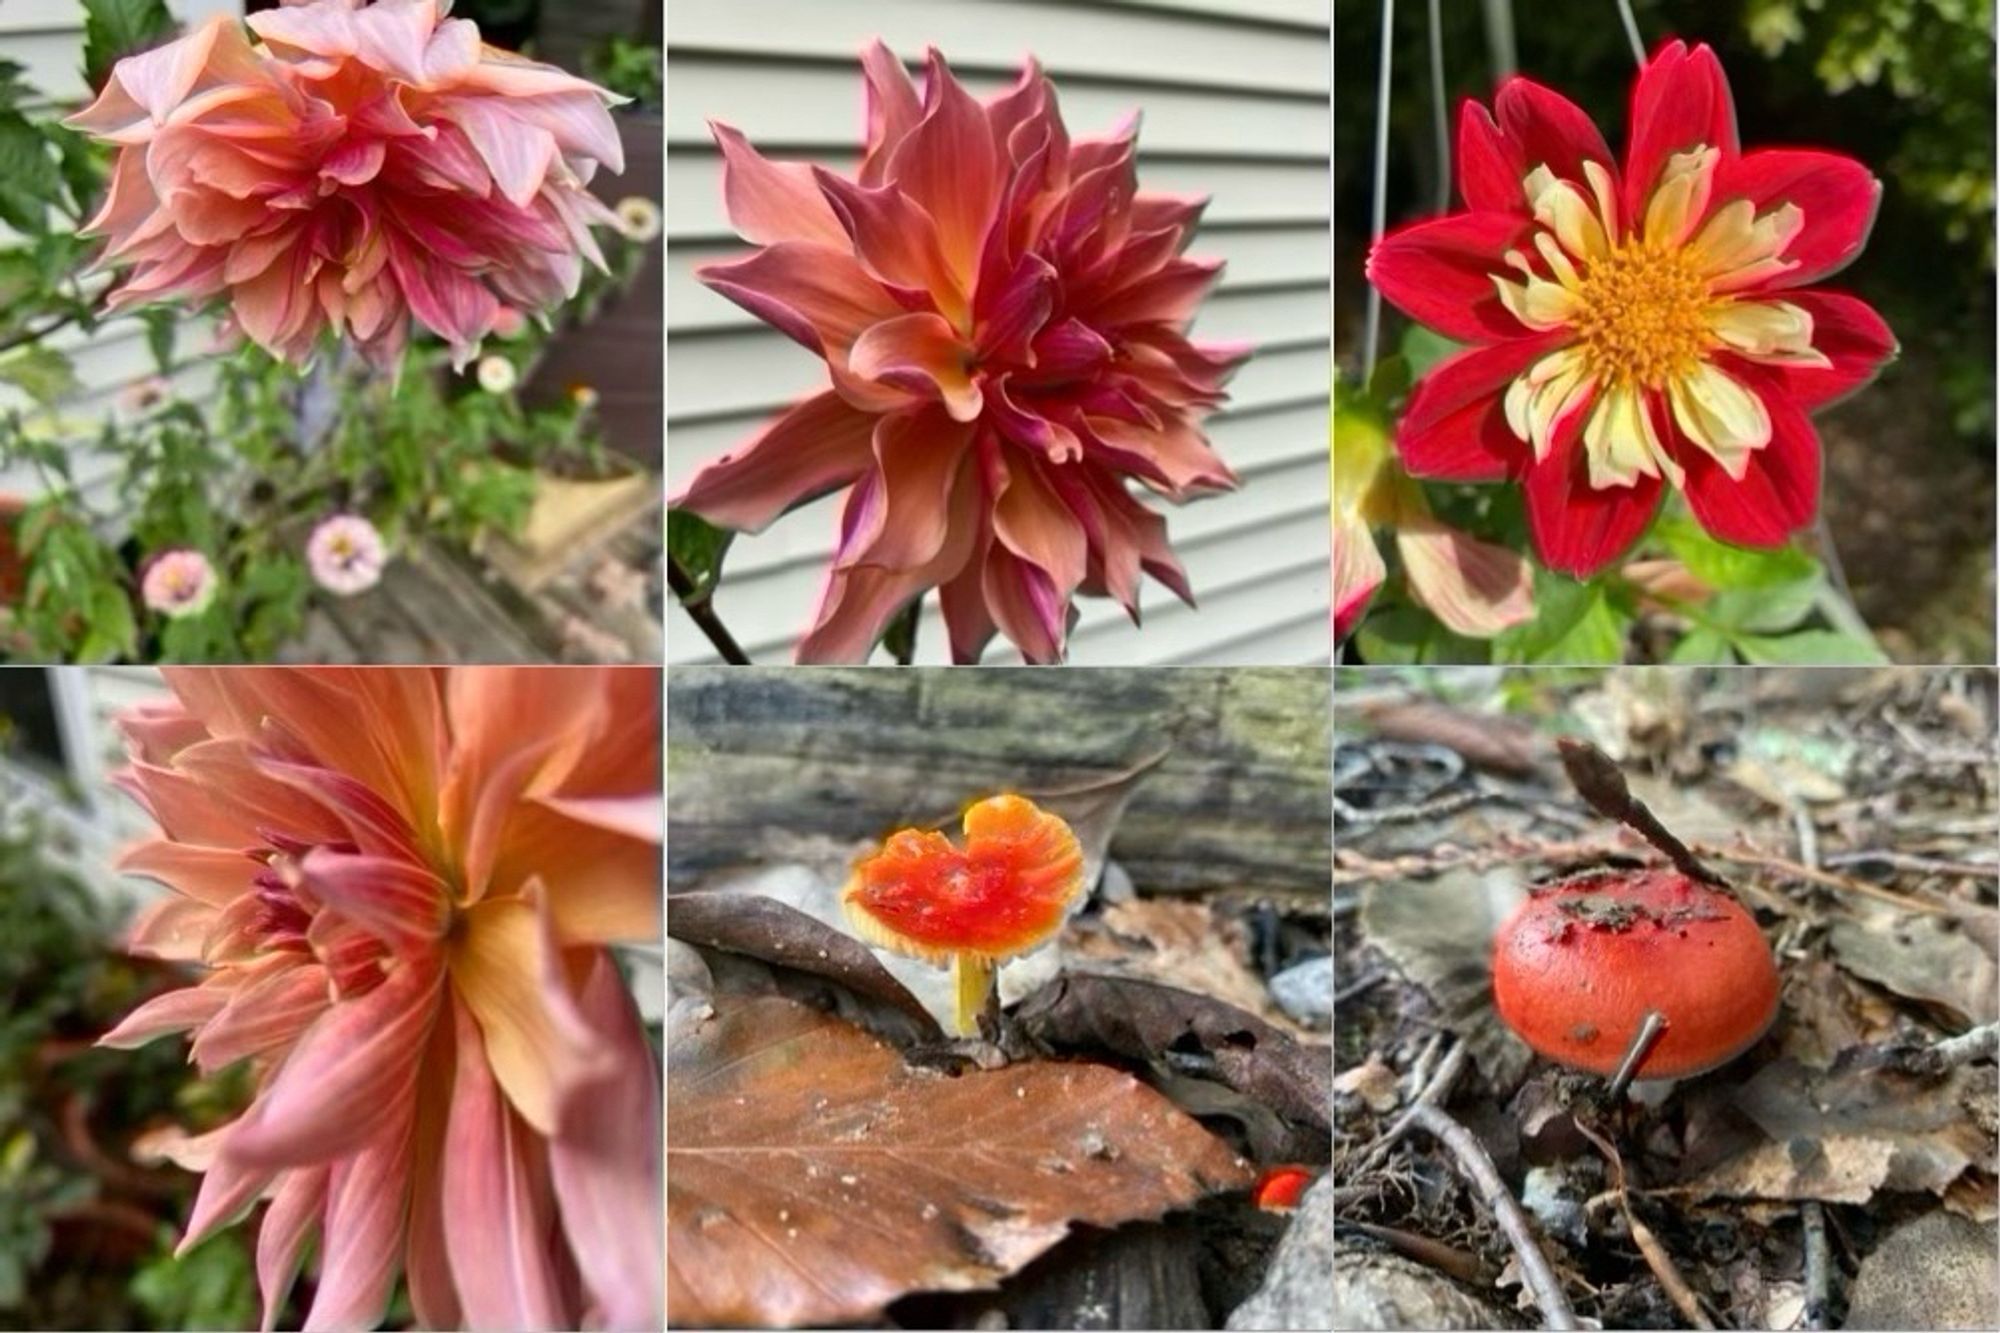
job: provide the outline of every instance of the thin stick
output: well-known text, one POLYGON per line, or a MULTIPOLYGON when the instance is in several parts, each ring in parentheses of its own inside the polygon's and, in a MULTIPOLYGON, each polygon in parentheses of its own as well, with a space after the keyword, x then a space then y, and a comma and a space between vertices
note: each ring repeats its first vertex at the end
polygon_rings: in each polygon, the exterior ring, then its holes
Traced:
POLYGON ((1802 1206, 1801 1219, 1804 1237, 1806 1305, 1803 1317, 1804 1327, 1811 1331, 1827 1328, 1831 1291, 1831 1263, 1824 1211, 1819 1200, 1809 1200, 1802 1206))
POLYGON ((1390 1150, 1416 1122, 1416 1114, 1419 1109, 1440 1104, 1453 1088, 1465 1064, 1469 1048, 1459 1041, 1445 1057, 1432 1078, 1409 1107, 1376 1142, 1365 1151, 1356 1170, 1356 1174, 1370 1170, 1384 1159, 1390 1150))
POLYGON ((725 662, 734 665, 750 665, 750 659, 715 613, 707 595, 696 596, 696 585, 692 577, 670 554, 667 561, 670 589, 682 608, 701 630, 725 662))
POLYGON ((1618 0, 1618 6, 1622 23, 1636 63, 1643 67, 1645 63, 1645 54, 1643 41, 1629 0, 1618 0))
POLYGON ((1687 1323, 1695 1329, 1712 1330, 1715 1326, 1680 1272, 1670 1253, 1654 1232, 1632 1211, 1622 1156, 1611 1142, 1580 1120, 1576 1127, 1603 1154, 1613 1173, 1613 1195, 1635 1244, 1663 1290, 1687 1323))
POLYGON ((1579 1327, 1570 1305, 1518 1202, 1514 1199, 1486 1151, 1465 1127, 1440 1109, 1420 1102, 1409 1110, 1411 1121, 1451 1151, 1462 1173, 1473 1186, 1512 1245, 1518 1258, 1523 1281, 1539 1306, 1547 1329, 1573 1330, 1579 1327))
POLYGON ((1556 742, 1565 771, 1580 795, 1594 810, 1635 830, 1674 864, 1685 876, 1727 891, 1732 887, 1722 876, 1707 866, 1654 815, 1644 802, 1633 796, 1622 772, 1610 757, 1587 742, 1563 736, 1556 742))
POLYGON ((1982 1060, 1993 1060, 2000 1055, 2000 1023, 1992 1023, 1975 1028, 1961 1035, 1943 1040, 1914 1053, 1901 1064, 1914 1072, 1941 1075, 1955 1068, 1982 1060))
MULTIPOLYGON (((1382 0, 1382 20, 1378 75, 1371 213, 1371 247, 1380 240, 1386 228, 1390 89, 1393 53, 1393 28, 1394 0, 1382 0)), ((1369 284, 1364 327, 1362 379, 1364 383, 1372 376, 1378 357, 1381 314, 1381 297, 1374 285, 1369 284)))
POLYGON ((1433 122, 1439 180, 1435 207, 1442 214, 1450 205, 1452 171, 1440 12, 1440 0, 1428 0, 1428 34, 1433 122))
POLYGON ((1484 0, 1483 9, 1493 81, 1496 85, 1516 73, 1518 65, 1515 43, 1513 17, 1511 0, 1484 0))
POLYGON ((1663 1014, 1657 1010, 1648 1010, 1607 1090, 1607 1098, 1614 1105, 1621 1101, 1640 1067, 1667 1029, 1668 1024, 1663 1014))

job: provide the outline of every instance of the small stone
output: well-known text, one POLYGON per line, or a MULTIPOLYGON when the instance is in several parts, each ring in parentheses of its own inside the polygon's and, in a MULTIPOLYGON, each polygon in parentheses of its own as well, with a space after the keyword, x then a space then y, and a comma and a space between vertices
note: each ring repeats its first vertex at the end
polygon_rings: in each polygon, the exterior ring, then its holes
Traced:
POLYGON ((1289 967, 1270 979, 1269 986, 1275 1001, 1286 1014, 1304 1026, 1317 1029, 1330 1027, 1333 1007, 1333 967, 1331 957, 1322 957, 1289 967))
POLYGON ((1939 1209, 1901 1225, 1862 1261, 1853 1284, 1846 1327, 1885 1330, 1993 1329, 1996 1325, 1993 1293, 2000 1287, 2000 1251, 1996 1251, 1996 1225, 1979 1224, 1939 1209))
POLYGON ((1334 1259, 1334 1181, 1330 1172, 1308 1189, 1275 1251, 1261 1286, 1251 1297, 1230 1314, 1226 1326, 1229 1330, 1298 1330, 1335 1328, 1332 1271, 1334 1259))

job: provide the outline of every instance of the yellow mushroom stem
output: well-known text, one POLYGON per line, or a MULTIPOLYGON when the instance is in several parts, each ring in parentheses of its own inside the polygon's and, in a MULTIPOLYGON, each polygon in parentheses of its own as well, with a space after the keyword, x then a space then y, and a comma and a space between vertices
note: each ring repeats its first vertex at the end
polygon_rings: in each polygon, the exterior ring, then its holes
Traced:
POLYGON ((954 1035, 964 1037, 979 1036, 979 1018, 985 1007, 994 980, 995 964, 981 955, 958 953, 953 955, 952 970, 954 985, 954 1035))

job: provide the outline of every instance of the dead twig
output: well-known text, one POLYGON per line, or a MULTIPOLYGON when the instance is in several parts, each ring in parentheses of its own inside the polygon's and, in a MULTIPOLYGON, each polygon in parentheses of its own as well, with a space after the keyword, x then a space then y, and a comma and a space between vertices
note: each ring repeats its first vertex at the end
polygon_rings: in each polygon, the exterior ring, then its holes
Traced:
POLYGON ((1363 1153, 1354 1173, 1358 1175, 1378 1165, 1415 1122, 1419 1108, 1441 1104, 1455 1085, 1468 1057, 1468 1049, 1464 1042, 1457 1042, 1445 1056, 1432 1077, 1412 1103, 1384 1134, 1363 1153))
POLYGON ((1579 794, 1598 814, 1629 826, 1663 854, 1684 876, 1726 891, 1731 889, 1729 882, 1703 862, 1688 846, 1675 836, 1641 800, 1633 796, 1623 773, 1609 756, 1587 742, 1563 736, 1556 743, 1566 772, 1579 794))
POLYGON ((1484 1148, 1466 1128, 1439 1108, 1420 1101, 1411 1107, 1406 1117, 1415 1127, 1423 1129, 1451 1152, 1463 1176, 1470 1182, 1515 1250, 1524 1283, 1540 1308, 1546 1328, 1554 1330, 1573 1330, 1579 1327, 1569 1302, 1518 1202, 1513 1197, 1484 1148))
POLYGON ((1826 858, 1823 864, 1830 868, 1867 864, 1877 865, 1924 874, 1978 878, 2000 878, 2000 865, 1941 860, 1893 851, 1870 849, 1838 854, 1826 858))
POLYGON ((1474 1285, 1488 1280, 1486 1268, 1476 1256, 1439 1241, 1405 1230, 1349 1219, 1342 1219, 1340 1225, 1377 1240, 1404 1255, 1468 1285, 1474 1285))
POLYGON ((1912 1072, 1936 1076, 1969 1063, 2000 1058, 2000 1022, 1981 1026, 1958 1036, 1943 1040, 1928 1047, 1911 1052, 1898 1061, 1899 1066, 1912 1072))
POLYGON ((1756 866, 1799 879, 1890 904, 1902 910, 1921 914, 1971 916, 1995 910, 1970 904, 1960 905, 1930 902, 1762 851, 1744 841, 1727 847, 1699 845, 1698 850, 1704 855, 1734 864, 1756 866))
POLYGON ((1622 1157, 1612 1143, 1579 1119, 1576 1127, 1603 1155, 1612 1172, 1614 1197, 1634 1242, 1662 1289, 1688 1324, 1695 1329, 1713 1330, 1715 1325, 1709 1318, 1699 1299, 1680 1272, 1670 1253, 1652 1230, 1632 1209, 1622 1157))
POLYGON ((1614 1106, 1621 1101, 1643 1062, 1667 1030, 1668 1025, 1664 1015, 1658 1010, 1648 1010, 1608 1088, 1607 1101, 1614 1106))

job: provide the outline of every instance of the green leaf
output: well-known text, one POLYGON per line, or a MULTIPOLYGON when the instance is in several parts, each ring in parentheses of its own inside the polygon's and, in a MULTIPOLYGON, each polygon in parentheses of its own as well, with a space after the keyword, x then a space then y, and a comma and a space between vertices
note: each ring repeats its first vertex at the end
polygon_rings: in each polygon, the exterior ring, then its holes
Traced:
POLYGON ((1409 363, 1402 355, 1396 354, 1379 359, 1366 385, 1359 390, 1359 395, 1374 405, 1379 410, 1386 411, 1386 405, 1393 403, 1407 393, 1414 379, 1409 363))
POLYGON ((1364 661, 1370 665, 1395 665, 1484 663, 1491 651, 1486 643, 1454 634, 1423 609, 1410 606, 1392 606, 1371 612, 1355 633, 1353 643, 1364 661))
POLYGON ((93 90, 102 88, 118 60, 156 45, 175 31, 176 23, 163 0, 83 0, 85 15, 84 65, 87 80, 93 90))
POLYGON ((1412 380, 1420 379, 1441 361, 1461 350, 1462 345, 1422 325, 1412 324, 1407 329, 1401 342, 1400 354, 1408 363, 1412 380))
POLYGON ((923 598, 921 594, 908 603, 888 624, 881 639, 882 648, 898 663, 907 663, 913 660, 923 598))
POLYGON ((1667 662, 1672 665, 1730 665, 1736 662, 1737 658, 1729 640, 1719 632, 1703 627, 1698 627, 1683 637, 1668 654, 1667 662))
POLYGON ((0 356, 0 382, 13 385, 44 406, 51 405, 77 390, 79 385, 73 364, 66 355, 43 344, 31 343, 0 356))
POLYGON ((1809 630, 1780 637, 1746 635, 1734 638, 1735 646, 1747 662, 1756 665, 1882 665, 1889 661, 1875 645, 1856 637, 1831 630, 1809 630))
POLYGON ((1796 628, 1812 614, 1824 586, 1820 577, 1815 574, 1797 582, 1767 587, 1739 588, 1718 593, 1699 610, 1702 618, 1726 633, 1744 632, 1775 635, 1796 628))
POLYGON ((1630 618, 1611 603, 1603 584, 1580 583, 1540 570, 1536 578, 1536 617, 1528 623, 1510 628, 1494 640, 1494 659, 1499 662, 1564 665, 1614 664, 1623 660, 1630 618))
POLYGON ((141 312, 140 317, 145 326, 148 346, 159 374, 163 376, 172 373, 178 321, 177 313, 168 307, 154 307, 141 312))
POLYGON ((50 212, 64 185, 56 159, 49 153, 49 142, 27 118, 15 111, 0 112, 0 220, 21 233, 39 234, 48 230, 50 212))
POLYGON ((1795 583, 1819 575, 1819 563, 1804 552, 1789 546, 1766 551, 1734 546, 1718 541, 1687 516, 1674 515, 1661 519, 1654 531, 1672 556, 1682 562, 1698 579, 1718 590, 1765 587, 1795 583))
POLYGON ((692 581, 692 590, 681 596, 682 604, 694 604, 712 594, 721 577, 723 561, 735 533, 712 526, 691 512, 675 509, 668 512, 668 552, 671 559, 692 581))

